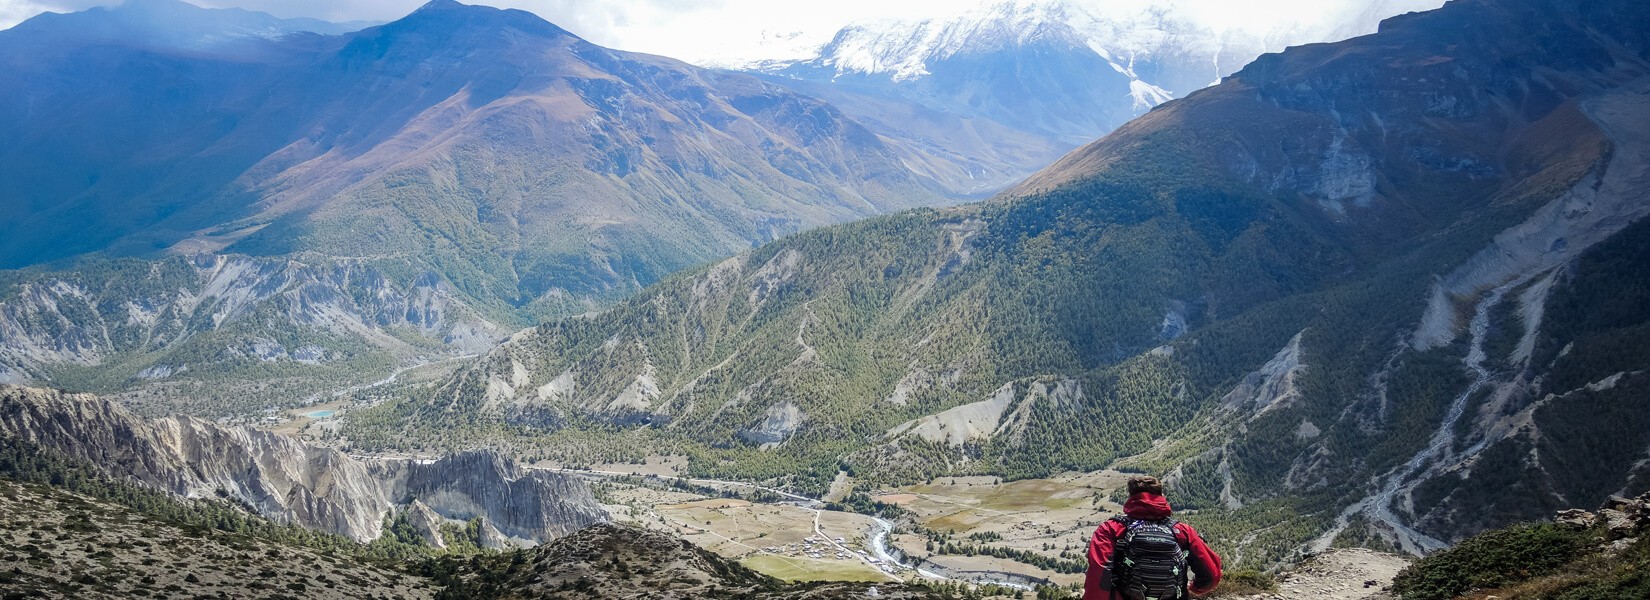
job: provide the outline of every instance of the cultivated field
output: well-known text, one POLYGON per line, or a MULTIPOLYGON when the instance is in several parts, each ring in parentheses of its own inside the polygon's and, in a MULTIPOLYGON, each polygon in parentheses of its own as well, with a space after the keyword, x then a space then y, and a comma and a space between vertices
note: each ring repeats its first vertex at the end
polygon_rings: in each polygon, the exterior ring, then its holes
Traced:
MULTIPOLYGON (((1113 489, 1123 486, 1129 475, 1110 471, 1002 483, 991 477, 938 478, 926 484, 877 491, 876 499, 905 508, 919 526, 944 535, 958 544, 1000 547, 1031 552, 1056 559, 1066 552, 1068 559, 1081 556, 1094 529, 1100 522, 1121 511, 1121 507, 1107 499, 1113 489)), ((1082 581, 1081 574, 1062 574, 1017 561, 981 555, 972 556, 937 553, 929 549, 930 536, 917 533, 900 533, 893 537, 893 544, 914 557, 921 557, 955 572, 1000 571, 1047 579, 1061 585, 1082 581)))
POLYGON ((758 571, 786 580, 885 581, 897 580, 869 558, 868 535, 877 528, 873 519, 863 515, 817 510, 789 504, 759 504, 739 499, 717 498, 644 486, 613 484, 607 493, 610 511, 621 518, 643 526, 675 532, 696 545, 737 560, 758 571))

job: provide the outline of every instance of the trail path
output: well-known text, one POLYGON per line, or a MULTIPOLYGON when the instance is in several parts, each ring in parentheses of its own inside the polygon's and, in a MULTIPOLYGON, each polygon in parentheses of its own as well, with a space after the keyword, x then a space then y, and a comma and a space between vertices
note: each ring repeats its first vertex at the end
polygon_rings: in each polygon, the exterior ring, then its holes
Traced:
POLYGON ((1405 558, 1364 549, 1336 549, 1309 560, 1280 579, 1278 592, 1237 597, 1233 600, 1392 600, 1396 598, 1385 590, 1399 571, 1409 564, 1405 558))

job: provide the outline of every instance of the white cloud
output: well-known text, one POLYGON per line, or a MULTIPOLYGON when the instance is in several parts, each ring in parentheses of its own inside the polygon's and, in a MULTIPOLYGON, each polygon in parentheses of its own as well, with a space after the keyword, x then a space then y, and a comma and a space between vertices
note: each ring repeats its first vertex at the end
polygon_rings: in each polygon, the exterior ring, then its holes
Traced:
MULTIPOLYGON (((839 28, 854 21, 951 15, 977 4, 979 0, 790 0, 470 0, 493 5, 528 10, 594 42, 622 49, 661 54, 696 62, 720 58, 782 53, 802 42, 820 44, 839 28)), ((1216 29, 1240 29, 1261 32, 1287 22, 1318 27, 1377 5, 1391 15, 1396 7, 1442 3, 1437 0, 1071 0, 1095 6, 1100 11, 1137 11, 1149 5, 1170 5, 1216 29)), ((396 19, 421 5, 424 0, 192 0, 201 6, 220 7, 236 6, 284 17, 313 17, 336 21, 396 19)), ((42 11, 68 12, 102 4, 115 4, 116 0, 0 0, 0 27, 7 27, 42 11)))

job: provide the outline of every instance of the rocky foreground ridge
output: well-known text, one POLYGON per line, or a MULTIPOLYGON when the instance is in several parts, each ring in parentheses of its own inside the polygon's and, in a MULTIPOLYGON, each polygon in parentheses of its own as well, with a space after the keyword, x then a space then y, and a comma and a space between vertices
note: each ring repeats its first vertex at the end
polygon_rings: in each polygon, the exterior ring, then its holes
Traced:
POLYGON ((668 534, 604 522, 538 548, 488 556, 460 563, 454 571, 437 575, 446 586, 444 596, 478 598, 512 597, 541 599, 644 598, 656 600, 699 598, 736 598, 762 600, 811 600, 875 598, 886 600, 907 600, 952 597, 924 587, 901 584, 826 582, 786 584, 668 534))
POLYGON ((53 488, 0 478, 0 598, 61 598, 77 600, 126 600, 140 597, 270 599, 301 597, 310 600, 428 600, 437 592, 425 579, 412 577, 386 564, 376 564, 340 554, 232 534, 213 528, 191 529, 162 517, 125 506, 53 488))
POLYGON ((143 420, 117 404, 92 396, 0 384, 0 433, 100 467, 112 478, 131 480, 187 498, 221 498, 233 500, 272 520, 335 533, 363 542, 380 537, 386 516, 404 512, 415 529, 433 545, 441 546, 440 525, 450 520, 483 519, 481 542, 488 546, 534 545, 555 539, 608 518, 584 482, 566 475, 523 469, 512 461, 489 451, 468 452, 433 461, 356 459, 334 449, 309 445, 295 438, 243 427, 228 427, 189 416, 143 420))

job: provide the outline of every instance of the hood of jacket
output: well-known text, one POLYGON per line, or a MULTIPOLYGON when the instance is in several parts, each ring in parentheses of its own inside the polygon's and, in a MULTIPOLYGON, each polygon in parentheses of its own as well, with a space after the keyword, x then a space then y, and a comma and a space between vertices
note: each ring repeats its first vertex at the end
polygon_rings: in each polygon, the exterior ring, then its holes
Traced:
POLYGON ((1145 492, 1133 494, 1124 505, 1124 513, 1131 518, 1145 520, 1159 520, 1167 518, 1172 515, 1172 507, 1164 496, 1145 492))

